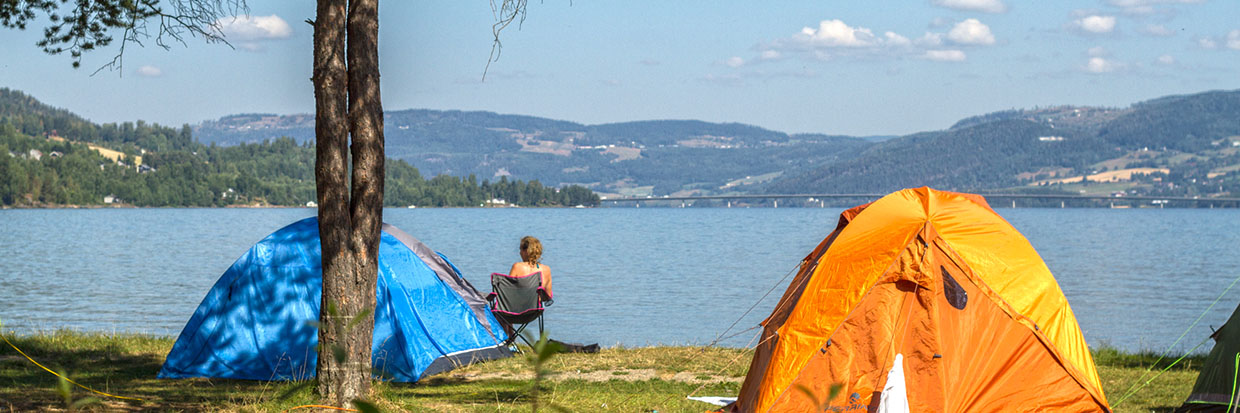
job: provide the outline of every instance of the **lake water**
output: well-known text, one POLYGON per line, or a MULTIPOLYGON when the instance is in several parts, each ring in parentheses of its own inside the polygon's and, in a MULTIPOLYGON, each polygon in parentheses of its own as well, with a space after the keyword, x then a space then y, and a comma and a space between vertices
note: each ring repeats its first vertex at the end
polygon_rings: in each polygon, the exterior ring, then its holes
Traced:
MULTIPOLYGON (((486 290, 490 272, 504 272, 517 257, 517 239, 528 234, 542 238, 546 248, 544 261, 553 267, 557 301, 547 314, 547 329, 560 340, 630 346, 709 343, 740 319, 721 345, 746 346, 758 331, 746 331, 767 316, 789 280, 780 281, 835 225, 840 208, 739 209, 605 208, 597 209, 387 209, 384 219, 451 258, 473 284, 486 290), (764 293, 774 288, 771 296, 741 317, 764 293)), ((313 209, 96 209, 92 210, 0 210, 0 323, 18 333, 59 329, 176 335, 217 278, 255 242, 290 222, 315 214, 313 209)), ((1240 210, 1144 209, 1001 209, 997 210, 1031 241, 1058 279, 1091 346, 1106 344, 1128 350, 1165 350, 1240 274, 1240 210)), ((1225 321, 1240 301, 1238 285, 1175 347, 1188 350, 1225 321)))

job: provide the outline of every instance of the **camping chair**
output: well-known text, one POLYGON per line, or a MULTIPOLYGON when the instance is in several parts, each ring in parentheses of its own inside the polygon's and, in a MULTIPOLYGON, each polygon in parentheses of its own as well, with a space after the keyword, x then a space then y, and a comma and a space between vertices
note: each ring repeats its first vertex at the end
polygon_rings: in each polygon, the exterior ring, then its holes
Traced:
POLYGON ((539 336, 543 334, 543 324, 542 315, 544 311, 543 304, 545 300, 550 301, 546 291, 541 285, 541 272, 536 272, 520 277, 514 277, 496 272, 491 275, 492 292, 487 295, 487 300, 490 304, 492 313, 502 322, 508 324, 513 329, 504 345, 511 346, 518 337, 532 348, 533 344, 521 334, 528 324, 537 321, 539 336))

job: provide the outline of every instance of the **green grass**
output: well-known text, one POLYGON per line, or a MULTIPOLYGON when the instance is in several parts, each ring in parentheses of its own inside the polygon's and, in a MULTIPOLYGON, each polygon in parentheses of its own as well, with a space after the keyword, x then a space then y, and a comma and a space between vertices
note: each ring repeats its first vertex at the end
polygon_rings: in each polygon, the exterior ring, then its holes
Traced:
MULTIPOLYGON (((202 379, 158 380, 154 378, 174 340, 163 337, 60 332, 26 336, 5 335, 17 346, 50 369, 66 372, 74 381, 108 393, 145 399, 140 402, 111 399, 74 387, 72 400, 94 397, 101 399, 82 408, 88 411, 204 411, 277 412, 317 402, 309 382, 265 382, 202 379)), ((685 399, 685 395, 716 396, 736 395, 753 353, 738 349, 689 347, 607 348, 597 354, 559 354, 544 365, 551 373, 541 384, 541 401, 571 411, 702 412, 711 406, 685 399)), ((469 366, 430 377, 418 384, 376 383, 370 398, 384 411, 425 411, 464 412, 529 411, 533 369, 523 356, 469 366)), ((1172 358, 1155 365, 1156 353, 1125 353, 1108 347, 1093 351, 1106 395, 1118 412, 1168 411, 1180 405, 1191 389, 1204 357, 1192 356, 1161 375, 1154 377, 1172 358), (1129 388, 1154 378, 1122 404, 1115 404, 1129 388)), ((0 411, 68 410, 67 402, 57 393, 58 379, 30 362, 0 341, 0 411)))

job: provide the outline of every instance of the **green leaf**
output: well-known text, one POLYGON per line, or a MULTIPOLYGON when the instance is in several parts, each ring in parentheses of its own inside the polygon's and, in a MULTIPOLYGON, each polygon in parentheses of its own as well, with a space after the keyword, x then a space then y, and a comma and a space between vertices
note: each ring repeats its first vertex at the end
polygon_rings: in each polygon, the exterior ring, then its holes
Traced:
POLYGON ((828 403, 836 398, 842 390, 843 388, 842 384, 836 383, 831 385, 829 389, 829 393, 828 397, 826 401, 828 403))
POLYGON ((338 314, 337 308, 334 302, 328 302, 327 307, 328 314, 333 317, 337 316, 338 314))
POLYGON ((543 345, 538 351, 539 362, 545 362, 551 359, 555 355, 559 353, 563 350, 563 346, 558 343, 552 342, 548 342, 543 345))
MULTIPOLYGON (((825 403, 820 402, 819 399, 813 391, 807 387, 801 384, 796 384, 795 387, 796 390, 802 393, 809 398, 812 402, 814 406, 821 406, 825 403)), ((828 398, 828 403, 830 400, 828 398)))
POLYGON ((380 413, 382 412, 377 406, 370 402, 362 399, 356 399, 352 401, 352 402, 359 412, 364 413, 380 413))
POLYGON ((332 344, 331 348, 335 361, 339 364, 343 364, 347 360, 348 356, 347 351, 341 346, 336 344, 332 344))
MULTIPOLYGON (((545 362, 555 355, 563 350, 563 346, 558 343, 550 341, 546 332, 543 332, 533 347, 533 354, 529 356, 530 360, 537 364, 541 364, 545 362)), ((527 338, 532 337, 527 335, 527 338)))
POLYGON ((276 400, 282 401, 287 399, 291 397, 296 393, 316 383, 312 381, 305 381, 290 387, 277 396, 276 400))
POLYGON ((346 330, 351 330, 361 321, 371 314, 372 310, 368 308, 355 316, 350 320, 346 327, 346 330))
POLYGON ((58 372, 58 381, 56 390, 58 395, 63 399, 67 405, 71 403, 72 397, 71 393, 72 389, 67 379, 66 380, 67 375, 62 370, 58 372))
POLYGON ((72 403, 70 410, 75 410, 87 406, 99 403, 101 403, 100 399, 96 397, 87 397, 76 401, 72 403))

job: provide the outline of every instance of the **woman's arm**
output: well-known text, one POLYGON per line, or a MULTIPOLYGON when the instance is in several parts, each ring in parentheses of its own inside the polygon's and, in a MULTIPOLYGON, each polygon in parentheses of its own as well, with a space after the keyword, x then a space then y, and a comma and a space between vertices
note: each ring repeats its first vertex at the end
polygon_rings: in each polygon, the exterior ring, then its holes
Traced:
POLYGON ((552 286, 552 280, 550 266, 542 265, 542 268, 540 268, 541 274, 541 282, 542 286, 546 291, 549 298, 553 297, 552 286))

